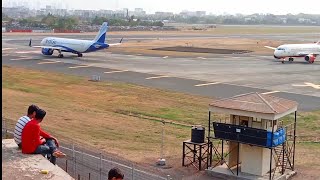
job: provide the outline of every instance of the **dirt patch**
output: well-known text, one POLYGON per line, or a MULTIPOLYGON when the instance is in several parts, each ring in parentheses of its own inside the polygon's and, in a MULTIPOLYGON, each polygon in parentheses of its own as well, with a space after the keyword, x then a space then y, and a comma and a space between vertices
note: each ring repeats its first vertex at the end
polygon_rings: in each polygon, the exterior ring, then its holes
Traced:
POLYGON ((151 50, 169 51, 186 52, 203 53, 220 54, 239 54, 250 53, 254 51, 244 50, 226 49, 219 49, 209 48, 191 47, 179 46, 175 46, 173 47, 168 47, 158 48, 154 48, 151 50))
POLYGON ((163 39, 148 41, 139 42, 137 41, 132 41, 126 42, 119 46, 108 49, 111 53, 134 54, 139 54, 147 56, 155 56, 184 57, 199 57, 199 56, 208 58, 211 57, 215 57, 215 55, 219 53, 223 54, 232 55, 232 51, 235 51, 234 55, 238 52, 245 52, 252 55, 268 55, 273 56, 273 50, 263 47, 268 46, 276 47, 285 42, 281 41, 265 40, 260 40, 241 38, 215 38, 213 39, 179 39, 175 40, 171 39, 163 39), (232 50, 230 51, 226 51, 224 50, 232 50))

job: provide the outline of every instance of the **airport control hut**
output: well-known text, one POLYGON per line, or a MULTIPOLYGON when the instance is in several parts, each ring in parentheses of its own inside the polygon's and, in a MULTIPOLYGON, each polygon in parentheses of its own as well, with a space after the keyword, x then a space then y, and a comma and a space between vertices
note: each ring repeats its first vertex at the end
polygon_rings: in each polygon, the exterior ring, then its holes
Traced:
POLYGON ((207 173, 218 178, 226 179, 274 179, 287 178, 295 174, 294 168, 295 158, 296 124, 298 102, 293 101, 265 94, 255 92, 224 99, 216 100, 209 105, 209 123, 208 142, 212 149, 209 156, 207 173), (225 114, 229 118, 222 118, 218 116, 214 118, 213 113, 225 114), (292 114, 288 117, 284 118, 282 117, 292 114))

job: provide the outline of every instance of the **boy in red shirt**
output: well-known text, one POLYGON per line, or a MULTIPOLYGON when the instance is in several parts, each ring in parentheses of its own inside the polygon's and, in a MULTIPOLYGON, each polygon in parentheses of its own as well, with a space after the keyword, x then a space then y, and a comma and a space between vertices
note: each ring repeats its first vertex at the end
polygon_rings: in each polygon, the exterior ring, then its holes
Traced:
POLYGON ((43 156, 48 155, 49 158, 50 156, 50 162, 54 164, 56 164, 56 157, 63 157, 67 156, 56 148, 60 146, 56 138, 52 137, 51 135, 44 131, 40 129, 40 124, 47 113, 42 109, 38 109, 36 112, 35 118, 34 118, 26 124, 22 132, 21 141, 22 139, 22 153, 29 154, 42 154, 43 156))

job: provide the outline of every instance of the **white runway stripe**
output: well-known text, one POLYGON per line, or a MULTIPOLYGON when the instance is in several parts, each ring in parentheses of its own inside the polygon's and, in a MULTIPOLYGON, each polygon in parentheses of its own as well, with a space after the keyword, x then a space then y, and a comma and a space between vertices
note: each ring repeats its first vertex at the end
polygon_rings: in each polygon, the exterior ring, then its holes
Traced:
POLYGON ((276 93, 281 91, 269 91, 271 92, 260 93, 263 94, 271 94, 276 93))
POLYGON ((104 73, 109 74, 113 73, 126 72, 130 70, 117 70, 115 71, 104 72, 104 73))
POLYGON ((7 50, 18 49, 16 48, 2 48, 2 51, 7 50))
POLYGON ((304 82, 304 85, 300 84, 292 84, 292 86, 299 87, 311 87, 315 89, 320 89, 320 84, 316 84, 308 82, 304 82))
POLYGON ((39 53, 41 51, 19 51, 14 53, 20 54, 24 54, 33 53, 39 53))
POLYGON ((81 65, 77 66, 69 67, 71 69, 81 68, 90 67, 90 65, 81 65))
POLYGON ((52 64, 62 62, 60 61, 50 61, 48 62, 42 62, 36 63, 40 65, 43 64, 52 64))
POLYGON ((163 75, 161 76, 149 77, 145 79, 156 79, 169 77, 171 76, 163 75))
POLYGON ((197 87, 198 87, 212 85, 221 83, 219 82, 212 82, 210 83, 201 84, 193 85, 197 87))
POLYGON ((32 59, 32 57, 22 57, 18 58, 10 59, 11 61, 24 60, 28 59, 32 59))

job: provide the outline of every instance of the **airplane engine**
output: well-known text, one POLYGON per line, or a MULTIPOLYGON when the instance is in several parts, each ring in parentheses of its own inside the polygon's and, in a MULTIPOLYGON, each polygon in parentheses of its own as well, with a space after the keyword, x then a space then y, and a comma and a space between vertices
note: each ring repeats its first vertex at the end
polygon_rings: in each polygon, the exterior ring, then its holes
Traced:
POLYGON ((42 54, 47 55, 52 55, 54 50, 49 48, 42 48, 42 54))
POLYGON ((305 55, 305 60, 310 63, 313 63, 314 62, 316 57, 311 55, 307 55, 306 57, 305 55))

